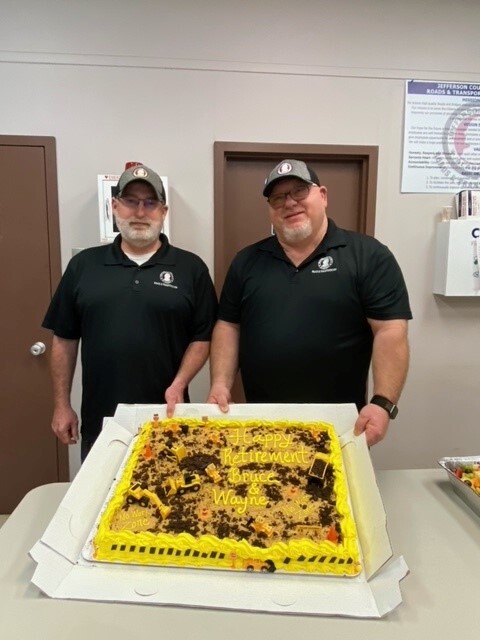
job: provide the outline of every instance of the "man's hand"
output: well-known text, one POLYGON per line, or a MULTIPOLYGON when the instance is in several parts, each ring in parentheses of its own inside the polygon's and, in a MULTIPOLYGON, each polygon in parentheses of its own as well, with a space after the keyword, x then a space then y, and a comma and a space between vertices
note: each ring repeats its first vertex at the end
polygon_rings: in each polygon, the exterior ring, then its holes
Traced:
POLYGON ((72 406, 64 407, 55 409, 52 420, 52 429, 60 441, 64 444, 75 444, 79 440, 78 421, 78 416, 72 408, 72 406))
POLYGON ((209 395, 207 399, 207 403, 217 404, 223 413, 228 413, 229 409, 229 404, 231 400, 231 394, 229 389, 225 385, 219 384, 214 384, 211 388, 209 395))
POLYGON ((166 389, 165 396, 165 400, 167 404, 167 417, 170 418, 173 416, 176 404, 184 402, 184 396, 185 390, 190 382, 203 366, 208 358, 210 346, 210 342, 206 341, 193 341, 188 346, 183 357, 178 371, 171 385, 166 389))
POLYGON ((207 399, 207 403, 217 404, 223 413, 228 413, 231 399, 231 394, 230 390, 233 386, 238 367, 239 338, 240 330, 239 324, 230 323, 222 320, 218 320, 213 331, 210 360, 211 383, 211 387, 209 395, 207 399))
POLYGON ((167 413, 167 418, 171 418, 174 414, 176 404, 184 402, 184 387, 178 384, 172 383, 171 387, 168 387, 165 393, 165 400, 167 404, 166 415, 167 413))
POLYGON ((358 435, 365 432, 367 444, 371 446, 379 442, 385 437, 388 427, 390 419, 388 413, 382 408, 377 405, 372 404, 368 404, 362 408, 356 421, 353 434, 358 435))

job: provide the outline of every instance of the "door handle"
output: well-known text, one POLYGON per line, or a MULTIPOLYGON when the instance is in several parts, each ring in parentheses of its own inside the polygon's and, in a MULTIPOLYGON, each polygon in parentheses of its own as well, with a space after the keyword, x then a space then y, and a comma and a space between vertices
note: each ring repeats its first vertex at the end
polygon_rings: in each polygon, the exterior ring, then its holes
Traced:
POLYGON ((42 342, 36 342, 30 347, 30 351, 32 355, 37 356, 41 355, 46 351, 46 347, 44 343, 42 342))

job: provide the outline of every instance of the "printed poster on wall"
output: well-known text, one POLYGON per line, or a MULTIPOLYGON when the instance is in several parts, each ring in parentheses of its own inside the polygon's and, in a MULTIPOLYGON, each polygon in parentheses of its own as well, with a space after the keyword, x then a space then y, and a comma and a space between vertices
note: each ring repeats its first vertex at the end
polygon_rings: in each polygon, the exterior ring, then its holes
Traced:
MULTIPOLYGON (((99 224, 100 222, 100 239, 101 243, 108 243, 113 241, 119 232, 114 220, 112 205, 112 195, 121 175, 113 174, 102 174, 97 176, 98 190, 99 224)), ((168 212, 163 228, 163 233, 170 239, 169 218, 170 212, 168 212)), ((169 205, 168 184, 168 178, 164 176, 160 176, 165 189, 166 200, 166 204, 169 205)))
POLYGON ((454 193, 466 189, 480 189, 480 83, 442 82, 412 81, 406 82, 403 163, 401 192, 406 193, 454 193))

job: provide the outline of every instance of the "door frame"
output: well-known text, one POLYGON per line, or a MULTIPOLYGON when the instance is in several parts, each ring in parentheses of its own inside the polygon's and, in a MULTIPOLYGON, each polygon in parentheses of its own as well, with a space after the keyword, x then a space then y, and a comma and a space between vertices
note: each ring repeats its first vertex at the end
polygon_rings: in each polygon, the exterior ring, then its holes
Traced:
MULTIPOLYGON (((54 137, 44 136, 0 135, 0 146, 18 146, 39 147, 43 148, 45 168, 46 203, 48 228, 47 232, 49 247, 49 267, 50 297, 52 297, 60 280, 62 272, 61 263, 58 192, 56 153, 56 141, 54 137)), ((59 481, 69 481, 69 467, 68 446, 60 443, 57 438, 57 475, 59 481)))
POLYGON ((361 178, 359 200, 360 204, 358 229, 363 233, 374 236, 378 164, 378 146, 301 144, 265 143, 254 143, 215 141, 214 146, 214 279, 216 284, 220 281, 222 276, 221 270, 224 263, 224 238, 225 217, 228 213, 225 207, 225 175, 227 162, 231 159, 254 160, 270 160, 273 166, 284 158, 298 158, 307 162, 311 160, 355 161, 360 163, 361 178))

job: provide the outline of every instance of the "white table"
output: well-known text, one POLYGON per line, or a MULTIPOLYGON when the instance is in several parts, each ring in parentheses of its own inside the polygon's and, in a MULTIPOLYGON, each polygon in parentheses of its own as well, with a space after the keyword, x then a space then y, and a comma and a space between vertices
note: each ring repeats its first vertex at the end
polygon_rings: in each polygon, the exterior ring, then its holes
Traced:
POLYGON ((388 528, 395 554, 404 556, 411 572, 402 582, 403 604, 383 619, 373 620, 300 616, 126 604, 57 600, 42 595, 30 581, 36 564, 27 556, 28 551, 41 536, 69 485, 65 483, 46 485, 30 492, 0 530, 0 637, 9 640, 37 639, 42 640, 91 640, 111 638, 115 640, 138 638, 232 640, 305 640, 322 639, 357 640, 383 638, 416 640, 473 637, 480 627, 480 518, 469 509, 453 491, 443 470, 377 471, 378 481, 387 512, 388 528))

